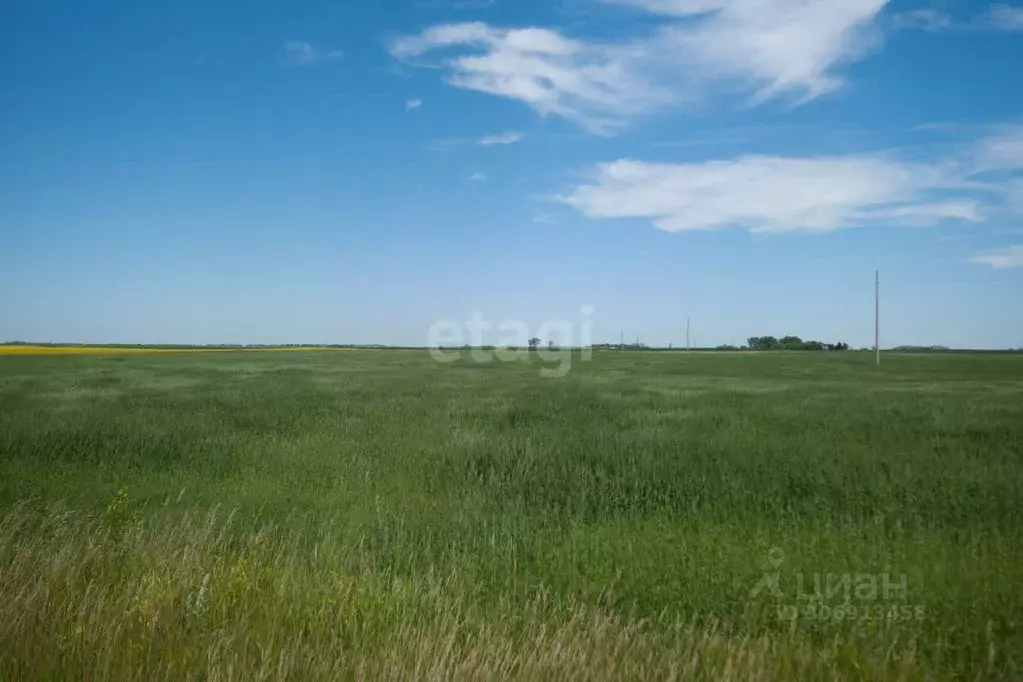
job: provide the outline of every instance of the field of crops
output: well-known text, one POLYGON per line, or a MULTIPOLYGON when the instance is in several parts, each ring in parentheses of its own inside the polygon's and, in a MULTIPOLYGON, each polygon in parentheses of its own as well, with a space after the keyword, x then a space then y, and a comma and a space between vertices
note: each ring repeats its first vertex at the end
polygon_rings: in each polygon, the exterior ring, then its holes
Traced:
POLYGON ((0 348, 0 356, 82 355, 147 354, 185 353, 295 351, 304 352, 316 350, 348 350, 337 347, 326 348, 305 346, 255 347, 203 346, 124 345, 37 344, 2 344, 0 348))
POLYGON ((702 354, 597 352, 589 362, 577 357, 563 379, 542 378, 536 353, 514 362, 436 361, 423 351, 0 356, 0 679, 490 678, 773 679, 1009 679, 1023 674, 1023 355, 890 355, 879 369, 861 353, 702 354))

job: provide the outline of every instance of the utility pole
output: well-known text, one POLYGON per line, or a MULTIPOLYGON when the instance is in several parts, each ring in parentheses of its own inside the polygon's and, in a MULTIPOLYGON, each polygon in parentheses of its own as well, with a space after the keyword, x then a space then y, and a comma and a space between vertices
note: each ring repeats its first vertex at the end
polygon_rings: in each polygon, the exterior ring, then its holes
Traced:
POLYGON ((619 349, 621 353, 624 349, 624 330, 622 330, 621 333, 620 347, 619 349))
POLYGON ((687 355, 691 352, 690 338, 690 318, 687 317, 686 345, 687 349, 687 355))
POLYGON ((876 364, 880 365, 881 361, 880 338, 879 295, 879 270, 877 270, 875 274, 875 348, 876 364))

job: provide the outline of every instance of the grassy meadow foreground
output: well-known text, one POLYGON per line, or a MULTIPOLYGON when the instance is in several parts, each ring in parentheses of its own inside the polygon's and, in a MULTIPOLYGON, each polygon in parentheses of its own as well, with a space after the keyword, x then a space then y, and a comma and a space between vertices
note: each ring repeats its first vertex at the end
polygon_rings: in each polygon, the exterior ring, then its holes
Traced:
POLYGON ((891 355, 879 369, 866 354, 597 353, 559 379, 542 378, 536 353, 519 362, 436 362, 424 351, 0 356, 0 679, 535 678, 616 679, 1011 679, 1023 676, 1023 363, 1021 355, 891 355))

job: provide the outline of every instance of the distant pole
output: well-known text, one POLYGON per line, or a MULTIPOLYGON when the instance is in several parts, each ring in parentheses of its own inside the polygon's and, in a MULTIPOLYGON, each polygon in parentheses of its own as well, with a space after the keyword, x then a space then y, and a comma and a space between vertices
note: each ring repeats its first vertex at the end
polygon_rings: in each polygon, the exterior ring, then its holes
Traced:
POLYGON ((690 339, 690 318, 687 317, 687 327, 686 338, 687 354, 689 354, 691 350, 690 339))
POLYGON ((620 347, 620 351, 621 353, 624 349, 624 330, 622 330, 621 333, 620 347))
POLYGON ((879 296, 879 269, 875 274, 875 348, 876 364, 880 365, 881 361, 880 338, 879 296))

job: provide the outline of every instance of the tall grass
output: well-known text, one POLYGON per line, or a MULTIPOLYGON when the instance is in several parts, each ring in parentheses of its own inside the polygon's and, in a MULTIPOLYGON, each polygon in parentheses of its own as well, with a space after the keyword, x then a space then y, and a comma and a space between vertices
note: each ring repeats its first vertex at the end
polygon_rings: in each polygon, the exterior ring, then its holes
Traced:
POLYGON ((858 354, 820 357, 601 353, 560 380, 540 379, 537 364, 435 364, 424 354, 354 353, 334 354, 0 358, 0 678, 391 678, 972 679, 1012 678, 1022 674, 1023 494, 1023 360, 1011 356, 895 357, 879 372, 858 354), (892 594, 808 594, 805 586, 826 578, 890 577, 901 587, 892 594), (833 617, 841 606, 857 608, 855 617, 833 617), (778 590, 755 590, 771 574, 778 590))
MULTIPOLYGON (((39 516, 14 507, 0 520, 0 674, 14 678, 158 679, 163 678, 246 679, 383 677, 394 678, 571 678, 787 679, 842 674, 861 679, 924 679, 929 671, 919 661, 914 633, 884 626, 878 631, 855 631, 818 643, 791 620, 784 629, 745 637, 710 619, 660 618, 652 622, 616 612, 609 593, 601 602, 566 605, 539 588, 523 602, 498 601, 485 607, 472 598, 474 581, 456 569, 404 575, 395 572, 356 570, 365 548, 343 542, 305 544, 297 535, 266 526, 245 531, 216 514, 185 513, 172 524, 151 525, 118 517, 92 518, 67 510, 39 516)), ((996 674, 999 652, 993 650, 988 666, 978 673, 996 674)))

